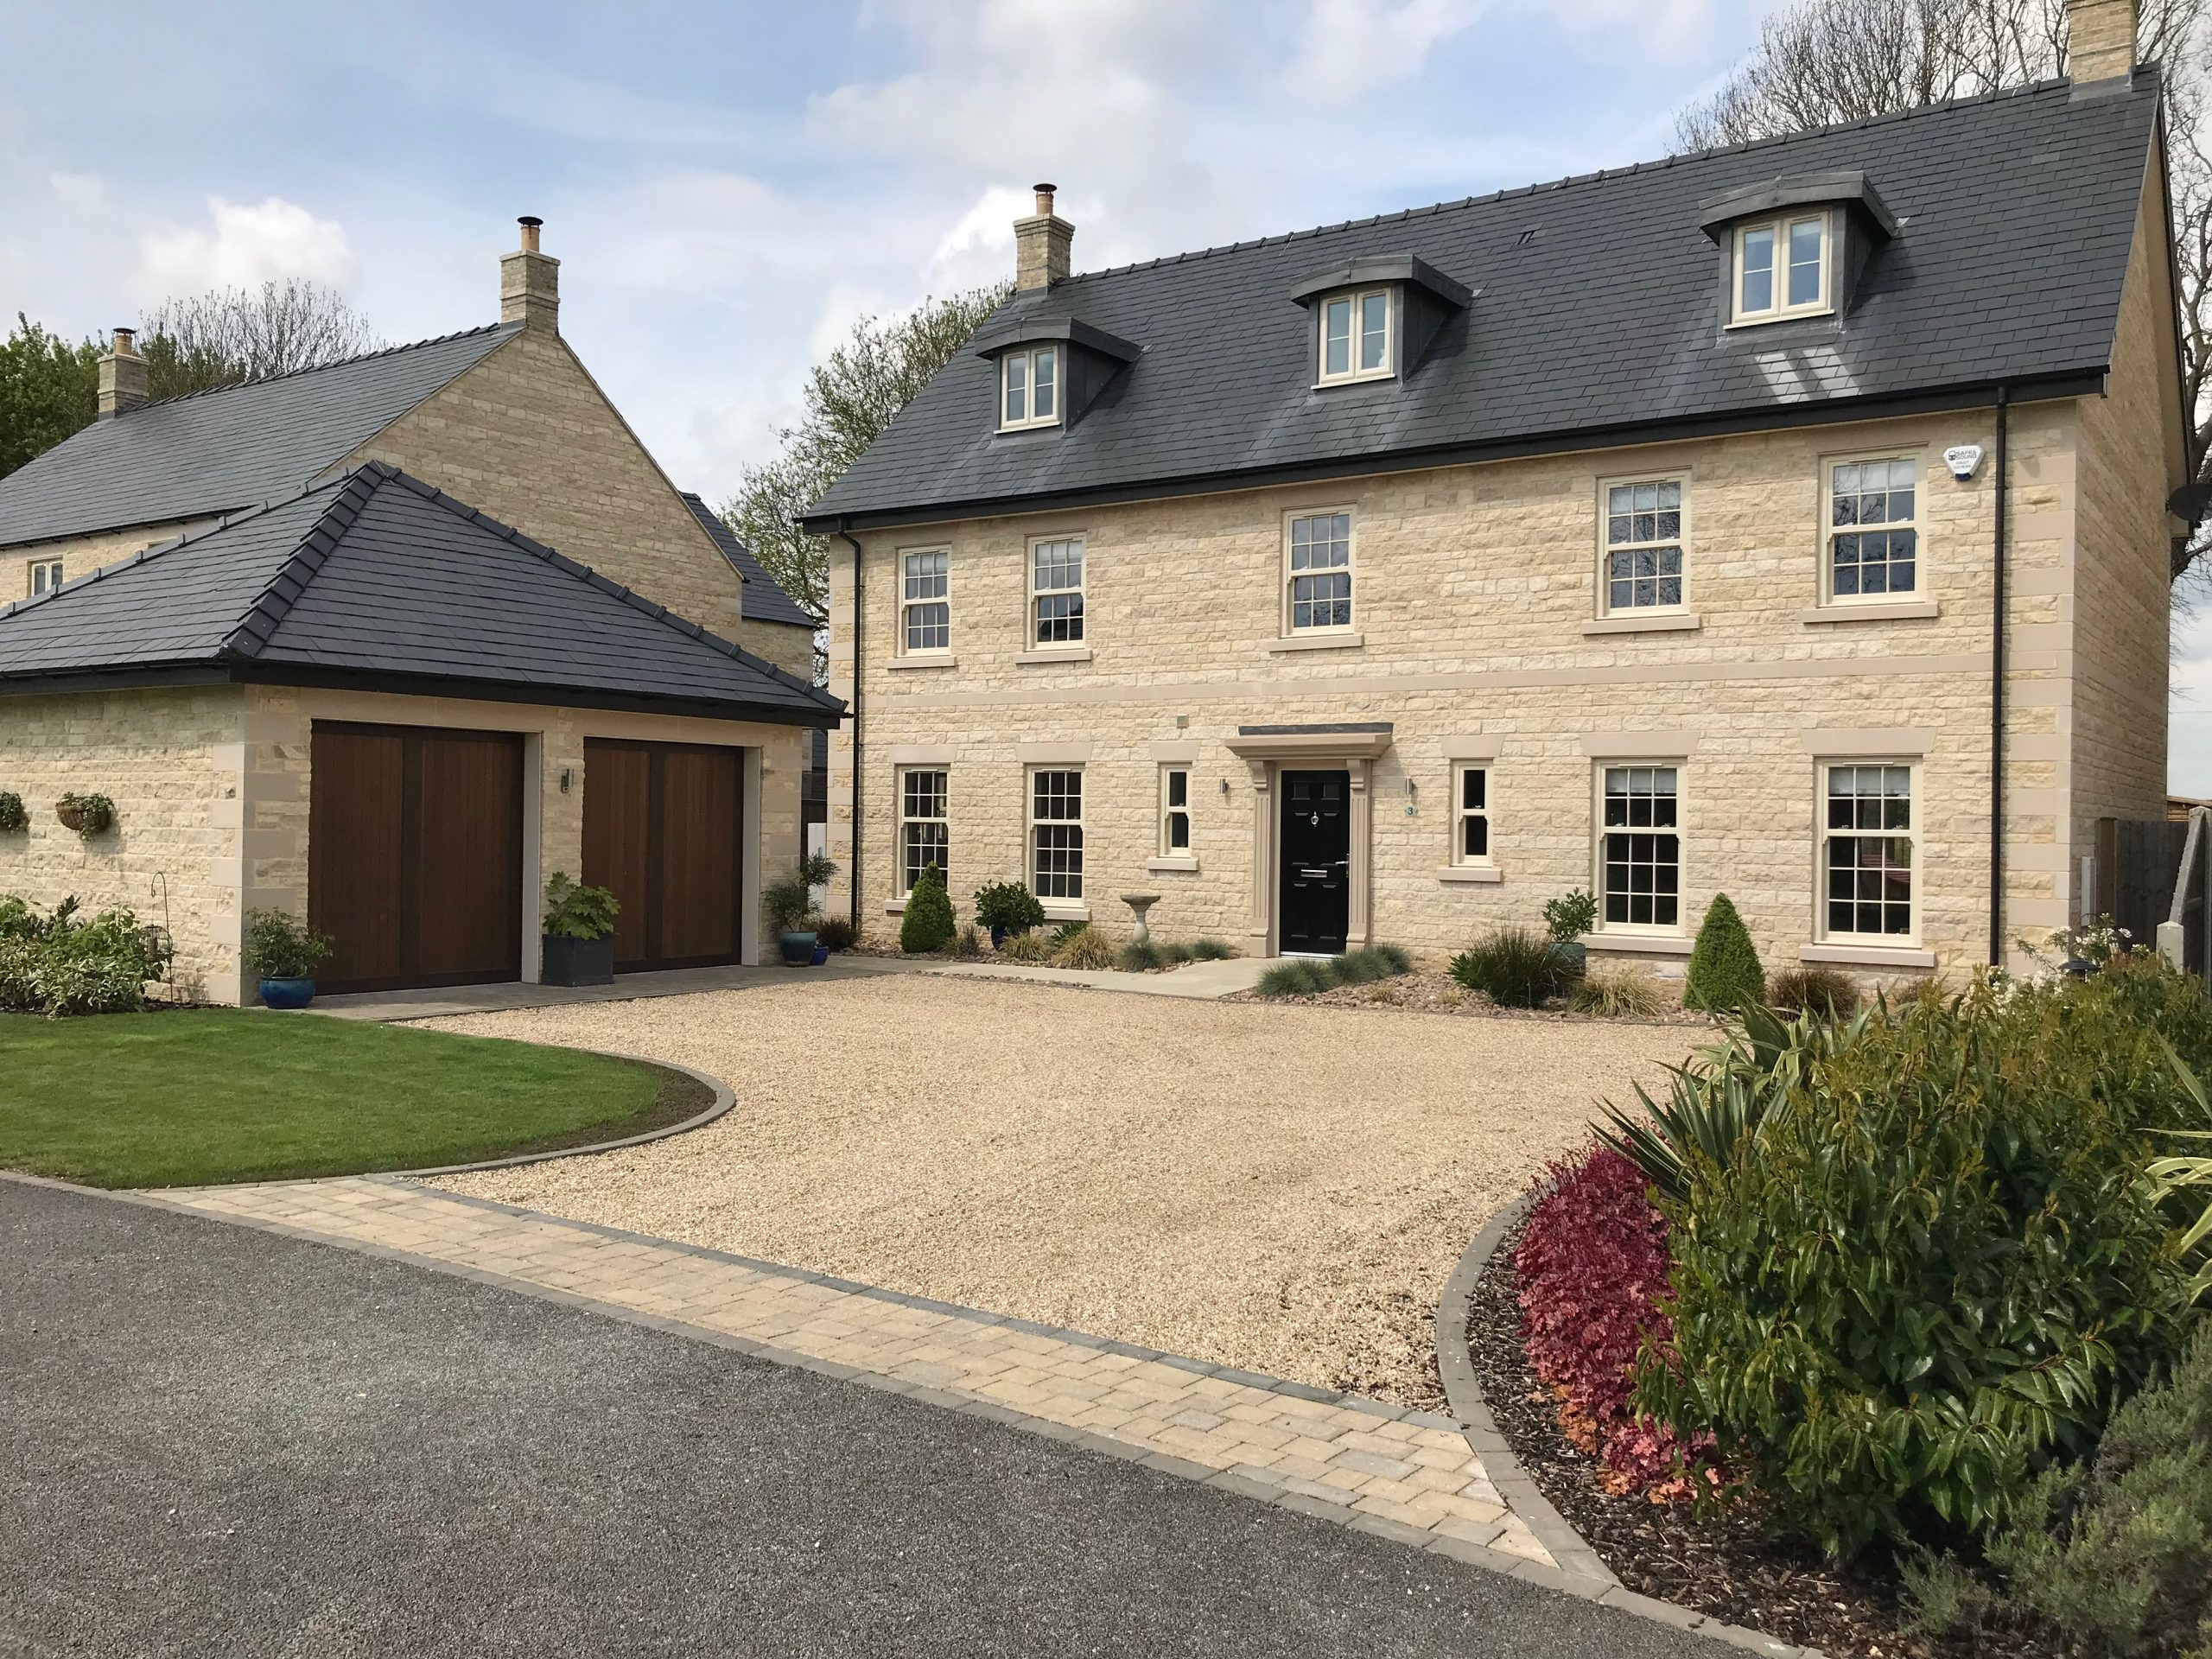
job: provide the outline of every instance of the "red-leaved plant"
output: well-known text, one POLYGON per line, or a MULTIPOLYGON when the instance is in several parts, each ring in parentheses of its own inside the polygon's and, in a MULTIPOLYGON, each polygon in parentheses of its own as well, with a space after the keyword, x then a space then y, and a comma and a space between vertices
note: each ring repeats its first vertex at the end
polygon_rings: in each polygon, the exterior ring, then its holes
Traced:
POLYGON ((1669 1426, 1631 1411, 1632 1374, 1646 1335, 1662 1353, 1671 1342, 1671 1326, 1659 1303, 1669 1285, 1667 1224, 1648 1196, 1646 1178, 1628 1158, 1595 1144, 1579 1155, 1548 1166, 1544 1193, 1533 1206, 1513 1258, 1524 1347, 1535 1372, 1554 1394, 1560 1426, 1570 1443, 1603 1463, 1602 1486, 1617 1494, 1643 1491, 1656 1503, 1687 1502, 1699 1483, 1711 1488, 1720 1484, 1709 1444, 1681 1442, 1669 1426))

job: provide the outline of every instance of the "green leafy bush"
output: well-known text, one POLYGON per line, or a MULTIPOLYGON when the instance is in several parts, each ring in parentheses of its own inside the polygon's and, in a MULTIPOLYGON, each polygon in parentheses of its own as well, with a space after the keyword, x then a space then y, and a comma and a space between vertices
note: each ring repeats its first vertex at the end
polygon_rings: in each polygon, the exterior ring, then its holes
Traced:
POLYGON ((0 1011, 43 1014, 50 1017, 137 1011, 146 1007, 145 984, 165 978, 175 951, 162 931, 142 925, 130 910, 116 908, 79 921, 78 900, 66 898, 44 918, 19 897, 0 898, 0 1011))
POLYGON ((975 913, 977 925, 987 929, 1003 929, 1010 935, 1019 935, 1042 925, 1046 918, 1041 903, 1023 882, 990 882, 975 893, 975 913))
POLYGON ((1163 949, 1148 939, 1134 940, 1122 947, 1116 957, 1116 966, 1122 971, 1137 972, 1155 970, 1166 966, 1166 958, 1163 949))
POLYGON ((900 949, 906 953, 926 953, 943 950, 955 938, 955 918, 942 873, 934 863, 925 866, 908 894, 900 929, 900 949))
POLYGON ((1101 929, 1088 924, 1080 924, 1059 941, 1052 960, 1056 966, 1067 969, 1097 971, 1115 967, 1117 952, 1112 939, 1101 929))
POLYGON ((772 931, 779 934, 800 931, 812 903, 810 885, 796 874, 770 884, 762 891, 762 902, 772 931))
POLYGON ((1593 894, 1584 889, 1575 889, 1546 902, 1543 910, 1548 937, 1554 943, 1576 942, 1596 927, 1598 906, 1593 894))
POLYGON ((0 791, 0 833, 12 833, 25 830, 29 823, 29 817, 20 795, 10 791, 0 791))
POLYGON ((1754 1136, 1774 1103, 1826 1048, 1825 1029, 1811 1020, 1784 1021, 1769 1009, 1748 1007, 1721 1043, 1706 1046, 1682 1066, 1670 1068, 1668 1099, 1656 1101, 1640 1084, 1633 1084, 1642 1113, 1627 1113, 1602 1102, 1608 1122, 1593 1127, 1599 1140, 1635 1163, 1662 1197, 1679 1202, 1688 1196, 1693 1165, 1698 1159, 1719 1167, 1738 1158, 1747 1136, 1754 1136))
POLYGON ((1733 904, 1725 893, 1718 893, 1712 901, 1700 927, 1688 963, 1684 999, 1685 1007, 1717 1014, 1728 1013, 1759 1003, 1764 995, 1764 976, 1751 937, 1733 904))
POLYGON ((1850 975, 1832 968, 1815 966, 1783 970, 1774 976, 1769 984, 1765 1000, 1768 1006, 1779 1012, 1794 1014, 1808 1010, 1829 1019, 1847 1018, 1857 1012, 1862 1001, 1858 983, 1850 975))
POLYGON ((1203 937, 1191 943, 1191 954, 1194 960, 1223 960, 1236 958, 1242 954, 1236 947, 1220 939, 1210 937, 1203 937))
POLYGON ((1576 1011, 1606 1018, 1651 1018, 1664 1013, 1667 1001, 1651 969, 1639 965, 1627 965, 1595 970, 1575 983, 1571 1003, 1576 1011))
POLYGON ((1502 1007, 1539 1008, 1565 988, 1569 976, 1553 953, 1550 940, 1525 928, 1507 927, 1499 929, 1451 960, 1450 973, 1460 985, 1484 994, 1502 1007))
POLYGON ((1903 1007, 1837 1027, 1801 1018, 1778 1044, 1758 1037, 1762 1010, 1747 1010, 1732 1061, 1712 1074, 1725 1087, 1740 1066, 1767 1073, 1743 1079, 1758 1155, 1715 1158, 1701 1145, 1686 1149, 1687 1196, 1664 1200, 1675 1261, 1672 1354, 1647 1353, 1638 1382, 1643 1404, 1685 1434, 1711 1431, 1725 1456, 1808 1536, 1840 1555, 1880 1536, 1952 1540, 1999 1526, 2025 1496, 2034 1467, 2087 1451, 2113 1405, 2171 1357, 2187 1305, 2186 1277, 2144 1166, 2149 1129, 2180 1122, 2193 1109, 2168 1065, 2152 1009, 2172 1009, 2172 1029, 2202 1043, 2203 991, 2154 961, 2128 961, 2082 983, 1985 981, 1949 1001, 1930 986, 1903 1007))
POLYGON ((594 941, 614 931, 620 905, 612 890, 578 882, 563 872, 556 871, 545 884, 543 932, 550 936, 594 941))
POLYGON ((285 912, 271 910, 257 910, 249 916, 243 951, 245 966, 257 979, 308 978, 332 953, 335 944, 329 935, 285 912))

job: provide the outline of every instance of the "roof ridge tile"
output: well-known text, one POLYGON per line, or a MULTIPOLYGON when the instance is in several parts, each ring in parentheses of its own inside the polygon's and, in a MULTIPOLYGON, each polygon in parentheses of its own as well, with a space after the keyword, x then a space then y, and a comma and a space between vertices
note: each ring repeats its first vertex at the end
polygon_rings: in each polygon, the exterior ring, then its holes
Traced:
POLYGON ((345 358, 276 374, 206 388, 141 404, 130 413, 168 407, 251 388, 267 385, 386 358, 519 326, 499 321, 416 340, 383 346, 345 358))

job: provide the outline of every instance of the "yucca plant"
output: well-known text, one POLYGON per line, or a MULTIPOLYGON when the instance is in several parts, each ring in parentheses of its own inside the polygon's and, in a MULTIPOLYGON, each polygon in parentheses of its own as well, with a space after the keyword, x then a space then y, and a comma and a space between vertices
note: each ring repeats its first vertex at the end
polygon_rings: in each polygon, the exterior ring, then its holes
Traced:
MULTIPOLYGON (((2154 1184, 2162 1205, 2175 1194, 2212 1186, 2212 1154, 2183 1154, 2154 1159, 2145 1169, 2154 1184)), ((2185 1262, 2200 1254, 2204 1257, 2187 1287, 2191 1302, 2201 1300, 2212 1287, 2212 1251, 2202 1248, 2212 1236, 2212 1201, 2208 1201, 2202 1212, 2181 1230, 2174 1243, 2177 1255, 2185 1262)), ((2212 1104, 2200 1079, 2172 1048, 2161 1039, 2168 1060, 2183 1088, 2209 1122, 2212 1122, 2212 1104)), ((2212 1129, 2191 1130, 2154 1130, 2160 1137, 2198 1143, 2212 1143, 2212 1129)))

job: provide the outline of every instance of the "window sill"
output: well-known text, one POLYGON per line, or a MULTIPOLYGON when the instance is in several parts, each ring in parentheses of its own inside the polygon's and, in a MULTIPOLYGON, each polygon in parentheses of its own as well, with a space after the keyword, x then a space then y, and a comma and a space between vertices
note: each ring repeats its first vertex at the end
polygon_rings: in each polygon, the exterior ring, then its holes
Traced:
POLYGON ((1616 932, 1592 932, 1583 934, 1580 942, 1590 950, 1686 957, 1692 953, 1694 940, 1681 934, 1616 932))
POLYGON ((906 899, 904 896, 888 899, 886 903, 884 908, 887 914, 899 915, 903 913, 906 906, 906 899))
POLYGON ((1870 621, 1936 619, 1941 613, 1941 605, 1933 600, 1854 603, 1830 603, 1802 610, 1799 620, 1806 626, 1870 621))
POLYGON ((1759 313, 1733 319, 1726 326, 1730 331, 1763 327, 1782 323, 1833 318, 1835 315, 1834 305, 1823 304, 1772 313, 1759 313))
POLYGON ((1306 651, 1358 649, 1363 646, 1363 635, 1358 632, 1317 632, 1285 636, 1268 643, 1267 649, 1272 652, 1306 651))
POLYGON ((1313 389, 1318 391, 1355 385, 1368 385, 1393 380, 1398 378, 1395 366, 1384 369, 1320 378, 1313 383, 1313 389))
POLYGON ((1493 865, 1444 866, 1436 872, 1439 882, 1448 884, 1497 884, 1503 880, 1503 870, 1493 865))
POLYGON ((1145 868, 1148 874, 1170 873, 1196 873, 1199 868, 1199 861, 1194 856, 1172 855, 1152 856, 1147 860, 1145 868))
POLYGON ((1586 621, 1581 626, 1581 632, 1586 636, 1670 632, 1693 632, 1701 629, 1701 619, 1693 612, 1668 612, 1653 615, 1617 614, 1586 621))
POLYGON ((1027 665, 1082 663, 1092 661, 1093 651, 1086 645, 1070 648, 1040 648, 1020 653, 1015 659, 1017 664, 1027 665))
POLYGON ((1924 949, 1836 942, 1803 944, 1799 950, 1799 960, 1808 963, 1845 964, 1903 969, 1933 969, 1937 964, 1935 952, 1924 949))
POLYGON ((951 669, 957 666, 957 658, 949 654, 939 656, 896 656, 887 660, 885 666, 890 671, 951 669))
POLYGON ((1088 923, 1091 918, 1091 913, 1087 903, 1047 902, 1042 906, 1046 920, 1053 923, 1071 922, 1088 923))

